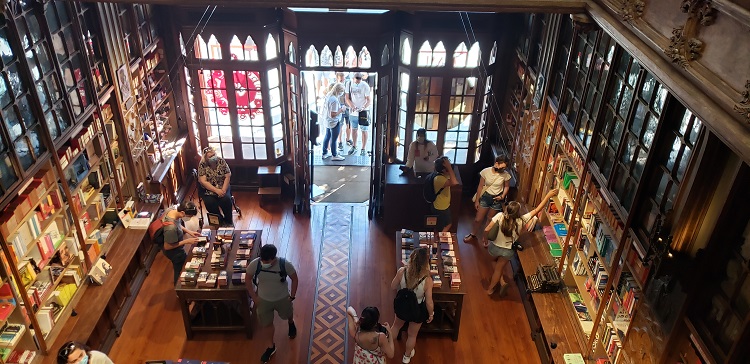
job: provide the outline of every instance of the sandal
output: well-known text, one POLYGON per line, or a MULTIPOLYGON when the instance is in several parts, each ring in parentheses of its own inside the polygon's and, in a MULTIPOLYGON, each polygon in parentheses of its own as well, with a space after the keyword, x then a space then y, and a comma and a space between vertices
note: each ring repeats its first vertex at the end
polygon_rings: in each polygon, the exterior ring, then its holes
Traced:
POLYGON ((473 240, 477 239, 476 235, 475 235, 471 233, 467 235, 466 235, 463 240, 465 243, 469 243, 472 239, 473 240))

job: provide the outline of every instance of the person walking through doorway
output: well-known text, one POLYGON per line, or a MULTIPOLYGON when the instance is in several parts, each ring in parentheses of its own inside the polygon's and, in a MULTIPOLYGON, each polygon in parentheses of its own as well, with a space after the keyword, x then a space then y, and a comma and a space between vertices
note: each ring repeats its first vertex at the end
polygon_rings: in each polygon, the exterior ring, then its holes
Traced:
MULTIPOLYGON (((343 95, 339 98, 339 102, 345 107, 345 111, 342 115, 342 128, 346 127, 345 128, 345 132, 343 131, 339 132, 338 145, 338 149, 341 154, 344 150, 344 136, 347 145, 352 146, 351 133, 350 116, 346 101, 346 97, 343 95)), ((344 86, 345 90, 348 88, 348 84, 352 81, 345 77, 344 72, 336 72, 336 81, 344 86)))
POLYGON ((353 144, 347 154, 354 154, 357 150, 358 130, 362 131, 361 155, 365 155, 369 129, 370 117, 368 110, 371 104, 370 87, 366 82, 363 82, 363 75, 360 71, 354 74, 354 81, 348 84, 349 87, 345 90, 346 94, 346 102, 350 109, 350 121, 352 132, 352 138, 353 144))
POLYGON ((330 88, 325 99, 323 109, 323 113, 327 122, 326 124, 327 128, 323 143, 323 153, 322 158, 325 159, 333 156, 332 161, 341 161, 346 158, 337 153, 336 144, 341 128, 341 123, 342 115, 346 109, 339 101, 344 92, 344 86, 339 83, 335 83, 330 88), (332 153, 328 154, 329 145, 332 153))

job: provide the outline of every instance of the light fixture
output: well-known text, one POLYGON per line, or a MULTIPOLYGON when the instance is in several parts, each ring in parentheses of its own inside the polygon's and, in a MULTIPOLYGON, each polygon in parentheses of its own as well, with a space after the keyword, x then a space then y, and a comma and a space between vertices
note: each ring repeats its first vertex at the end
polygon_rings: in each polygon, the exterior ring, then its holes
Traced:
POLYGON ((325 8, 303 7, 290 7, 287 9, 297 12, 323 13, 334 12, 339 13, 362 14, 382 14, 387 12, 390 10, 378 9, 359 9, 337 8, 325 8))

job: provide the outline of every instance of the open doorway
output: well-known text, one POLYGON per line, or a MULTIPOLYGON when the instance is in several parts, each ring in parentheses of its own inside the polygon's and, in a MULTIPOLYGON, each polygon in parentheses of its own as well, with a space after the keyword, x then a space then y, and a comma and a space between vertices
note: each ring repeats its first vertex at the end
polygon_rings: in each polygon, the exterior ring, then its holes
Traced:
POLYGON ((377 78, 377 72, 354 72, 350 70, 332 71, 302 71, 302 75, 307 91, 306 100, 309 110, 316 115, 311 123, 317 122, 317 127, 313 124, 310 136, 311 150, 310 162, 313 201, 321 202, 366 203, 369 199, 373 153, 373 138, 378 132, 375 128, 373 107, 377 78), (320 112, 326 99, 330 86, 337 82, 343 83, 345 90, 339 101, 346 105, 348 99, 355 104, 364 105, 367 125, 363 121, 365 113, 360 117, 349 107, 341 119, 339 138, 330 141, 327 148, 323 148, 327 127, 327 122, 324 115, 320 112), (358 91, 367 90, 366 94, 358 91), (334 159, 333 154, 340 157, 334 159), (363 104, 364 99, 368 100, 363 104))

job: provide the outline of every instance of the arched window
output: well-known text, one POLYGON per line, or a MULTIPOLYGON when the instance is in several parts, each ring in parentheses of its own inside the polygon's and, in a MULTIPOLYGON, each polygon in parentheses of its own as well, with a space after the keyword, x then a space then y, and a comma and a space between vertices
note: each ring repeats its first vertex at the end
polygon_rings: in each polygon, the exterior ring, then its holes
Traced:
POLYGON ((240 43, 239 38, 235 35, 232 39, 230 46, 230 56, 232 60, 249 61, 258 61, 258 52, 257 47, 254 41, 251 36, 247 37, 244 44, 240 43))
POLYGON ((221 45, 218 41, 214 35, 211 35, 207 43, 204 41, 202 36, 198 35, 195 41, 195 48, 194 52, 196 58, 201 59, 209 59, 218 60, 222 59, 221 45))
POLYGON ((405 38, 403 42, 401 55, 401 59, 403 64, 408 65, 410 64, 411 57, 411 53, 412 51, 410 42, 408 38, 405 38))
POLYGON ((344 58, 343 53, 340 46, 337 46, 336 49, 334 56, 334 61, 333 63, 335 67, 343 67, 344 65, 344 58))
POLYGON ((320 66, 325 67, 330 67, 334 65, 332 52, 331 52, 330 48, 326 45, 325 45, 321 52, 320 61, 320 66))
POLYGON ((266 60, 271 60, 276 58, 278 54, 277 45, 275 38, 272 34, 269 34, 266 43, 265 56, 266 54, 266 60))
POLYGON ((366 46, 363 46, 360 52, 359 51, 359 56, 358 63, 360 68, 370 68, 371 66, 371 58, 370 53, 366 46))
POLYGON ((381 66, 384 66, 388 64, 389 62, 390 55, 389 52, 389 48, 387 44, 386 44, 383 49, 381 55, 381 66))
POLYGON ((352 46, 349 46, 345 54, 344 61, 344 66, 348 68, 355 68, 357 65, 357 55, 352 46))
POLYGON ((479 66, 480 62, 480 50, 479 43, 475 42, 471 47, 469 50, 468 55, 466 67, 469 68, 474 68, 479 66))
POLYGON ((296 54, 295 47, 293 42, 290 42, 287 51, 287 58, 290 63, 296 64, 296 54))
POLYGON ((497 43, 495 42, 493 42, 493 46, 489 57, 488 64, 494 64, 496 59, 497 49, 497 43))
POLYGON ((310 45, 310 46, 307 51, 305 57, 305 65, 308 67, 318 67, 320 62, 318 52, 314 45, 310 45))
POLYGON ((420 48, 418 54, 417 62, 417 66, 422 67, 428 67, 431 65, 432 53, 432 49, 429 43, 429 41, 425 41, 420 48))
POLYGON ((458 68, 462 68, 466 67, 466 63, 468 52, 468 50, 464 42, 461 42, 458 46, 454 52, 453 57, 453 67, 458 68))
POLYGON ((441 67, 445 65, 446 55, 446 50, 444 46, 442 41, 439 41, 436 45, 432 53, 432 57, 431 64, 432 67, 441 67))

